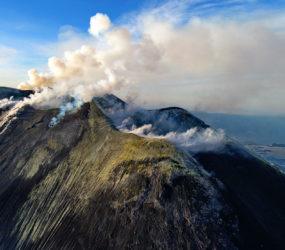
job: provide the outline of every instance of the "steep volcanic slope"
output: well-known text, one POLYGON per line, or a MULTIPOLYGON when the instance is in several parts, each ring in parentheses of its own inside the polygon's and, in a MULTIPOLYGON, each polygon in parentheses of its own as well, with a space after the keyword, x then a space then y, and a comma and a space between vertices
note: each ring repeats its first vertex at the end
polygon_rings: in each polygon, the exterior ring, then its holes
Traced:
MULTIPOLYGON (((262 248, 277 249, 285 249, 285 176, 278 170, 272 167, 267 163, 257 158, 240 145, 235 142, 228 140, 224 147, 217 152, 199 152, 192 155, 204 168, 220 180, 227 188, 224 194, 234 207, 239 215, 240 223, 240 229, 248 249, 262 248)), ((194 127, 202 130, 208 127, 205 123, 195 117, 185 110, 177 108, 169 108, 157 110, 141 110, 133 112, 123 111, 128 122, 127 126, 142 126, 146 124, 151 124, 154 132, 160 136, 170 131, 175 132, 182 132, 194 127)), ((110 96, 106 96, 98 99, 105 99, 109 104, 107 109, 101 106, 107 114, 116 119, 112 111, 111 104, 121 103, 118 101, 109 101, 110 96)), ((117 107, 112 109, 118 110, 117 107)), ((103 101, 98 101, 99 104, 103 101)))
MULTIPOLYGON (((251 245, 250 241, 257 242, 262 237, 264 241, 264 248, 273 249, 284 249, 285 245, 285 175, 278 170, 272 167, 267 163, 255 157, 248 152, 234 144, 229 143, 220 153, 206 152, 200 152, 194 156, 209 172, 213 172, 218 179, 222 181, 229 191, 228 197, 237 208, 240 220, 240 228, 245 234, 245 240, 251 245)), ((257 247, 254 244, 251 248, 257 247)))
MULTIPOLYGON (((77 112, 66 116, 59 124, 50 129, 49 124, 52 117, 57 114, 58 110, 36 110, 28 106, 23 107, 0 136, 0 249, 165 249, 233 249, 244 244, 239 232, 238 219, 235 212, 223 198, 218 188, 204 172, 196 161, 165 141, 141 138, 134 135, 121 133, 115 129, 111 123, 94 103, 87 103, 77 112)), ((1 114, 1 120, 8 113, 6 111, 1 114)))

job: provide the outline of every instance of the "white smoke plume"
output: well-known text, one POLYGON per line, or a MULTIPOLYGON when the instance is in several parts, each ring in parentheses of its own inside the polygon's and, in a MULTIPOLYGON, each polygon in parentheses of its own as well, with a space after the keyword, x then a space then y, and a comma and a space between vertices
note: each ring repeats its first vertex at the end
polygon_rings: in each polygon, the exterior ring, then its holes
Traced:
POLYGON ((4 109, 9 107, 10 106, 14 105, 17 101, 13 100, 13 97, 11 97, 8 99, 9 98, 0 99, 0 109, 4 109))
MULTIPOLYGON (((198 18, 194 15, 186 14, 190 7, 204 1, 170 1, 157 8, 143 12, 125 19, 128 22, 117 25, 113 24, 107 15, 99 13, 90 18, 89 38, 76 33, 60 45, 64 49, 64 43, 71 45, 73 40, 82 41, 82 45, 75 49, 69 49, 64 52, 62 57, 51 57, 48 62, 48 73, 39 73, 35 68, 29 71, 29 79, 18 86, 22 89, 36 89, 42 87, 52 87, 55 96, 66 95, 74 95, 85 102, 91 100, 93 96, 98 96, 120 90, 125 94, 129 89, 134 88, 150 103, 161 102, 174 103, 192 108, 197 108, 209 111, 236 112, 257 111, 262 112, 279 113, 283 112, 285 89, 284 84, 285 46, 285 25, 276 27, 275 23, 282 22, 283 15, 279 14, 273 18, 260 15, 253 19, 242 16, 232 18, 217 14, 207 18, 198 18)), ((205 10, 207 5, 200 8, 205 10)))
POLYGON ((40 73, 35 69, 28 71, 29 79, 18 86, 21 89, 35 89, 43 87, 52 87, 58 96, 58 90, 65 89, 68 94, 74 94, 84 101, 90 101, 94 96, 98 96, 115 91, 135 79, 134 76, 139 72, 151 71, 155 66, 155 61, 159 59, 159 51, 153 44, 151 40, 145 37, 135 43, 130 33, 127 29, 120 27, 114 27, 110 30, 111 24, 108 16, 99 13, 91 18, 89 31, 91 35, 95 36, 94 44, 90 45, 82 45, 80 48, 73 51, 65 51, 63 58, 50 57, 48 61, 49 73, 40 73))
POLYGON ((84 102, 83 100, 74 95, 64 92, 60 89, 55 90, 50 88, 42 88, 29 96, 24 98, 23 100, 13 100, 13 96, 9 99, 5 98, 0 100, 0 112, 1 110, 5 111, 3 116, 1 119, 0 128, 4 126, 7 128, 12 120, 17 119, 17 114, 20 109, 26 105, 30 105, 42 109, 46 109, 55 107, 59 107, 59 112, 57 116, 53 117, 49 125, 51 127, 55 126, 66 114, 77 110, 84 102))
POLYGON ((217 151, 223 148, 226 139, 224 131, 222 129, 216 130, 210 129, 212 128, 208 128, 201 130, 197 129, 197 127, 189 129, 186 131, 181 133, 177 132, 170 132, 165 135, 157 135, 151 132, 152 124, 146 124, 138 128, 134 127, 130 130, 125 129, 121 131, 134 134, 144 137, 160 139, 164 139, 192 153, 212 151, 217 151))
POLYGON ((223 129, 215 130, 207 126, 201 121, 195 119, 198 119, 185 110, 177 108, 173 108, 158 110, 146 110, 129 104, 122 106, 120 102, 109 96, 103 98, 104 100, 108 100, 107 108, 101 107, 104 112, 111 118, 117 128, 122 132, 135 134, 142 137, 159 139, 163 139, 168 141, 179 147, 189 153, 213 151, 217 152, 223 149, 228 140, 223 129), (184 123, 185 119, 187 122, 184 123))
POLYGON ((6 131, 13 120, 17 119, 16 115, 20 108, 21 108, 24 106, 23 102, 19 101, 14 101, 10 99, 4 99, 0 100, 0 111, 4 110, 3 114, 3 116, 1 111, 0 113, 0 135, 6 131))
POLYGON ((50 121, 49 127, 53 127, 54 126, 64 117, 66 113, 68 113, 72 111, 74 111, 78 108, 84 103, 83 100, 79 99, 75 97, 72 98, 74 99, 70 102, 65 103, 65 104, 60 106, 60 110, 57 116, 52 118, 51 123, 50 121))

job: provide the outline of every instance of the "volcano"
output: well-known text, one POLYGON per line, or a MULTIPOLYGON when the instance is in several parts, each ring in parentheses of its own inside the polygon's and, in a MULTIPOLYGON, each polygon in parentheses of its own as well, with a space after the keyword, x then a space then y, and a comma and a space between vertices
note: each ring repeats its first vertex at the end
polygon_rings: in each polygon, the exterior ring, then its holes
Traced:
MULTIPOLYGON (((22 107, 16 113, 10 114, 13 104, 8 107, 1 107, 0 115, 0 249, 285 249, 285 177, 280 171, 256 156, 228 137, 220 151, 208 151, 188 152, 165 140, 147 138, 120 131, 117 126, 128 116, 127 128, 152 124, 152 132, 162 136, 170 132, 183 132, 192 128, 202 131, 210 127, 184 109, 175 107, 156 110, 147 110, 139 109, 129 113, 128 104, 113 95, 106 95, 84 104, 76 111, 69 113, 54 127, 49 126, 51 119, 58 113, 58 109, 41 110, 27 105, 22 107)), ((14 92, 1 90, 0 98, 10 98, 14 92)), ((28 93, 17 90, 21 98, 28 96, 28 93)))

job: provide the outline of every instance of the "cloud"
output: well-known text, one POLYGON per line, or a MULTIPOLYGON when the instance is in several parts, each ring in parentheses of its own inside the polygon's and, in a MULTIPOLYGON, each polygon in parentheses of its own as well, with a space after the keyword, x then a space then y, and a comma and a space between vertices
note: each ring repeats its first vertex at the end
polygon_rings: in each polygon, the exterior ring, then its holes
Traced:
POLYGON ((279 13, 274 18, 271 12, 260 11, 252 14, 253 18, 249 18, 247 13, 237 11, 248 1, 223 1, 227 9, 221 8, 221 4, 217 2, 213 5, 207 5, 206 1, 170 1, 160 6, 137 13, 131 22, 123 23, 119 25, 112 24, 107 15, 99 13, 91 17, 89 31, 92 36, 87 37, 74 31, 64 38, 64 42, 60 44, 62 50, 69 49, 63 52, 61 57, 52 57, 48 60, 48 73, 39 73, 34 69, 29 72, 29 79, 19 85, 24 89, 45 86, 51 86, 55 89, 68 89, 67 93, 74 94, 84 101, 91 100, 94 95, 100 95, 120 90, 122 94, 135 87, 140 97, 149 102, 174 103, 192 108, 218 112, 254 112, 283 113, 285 87, 284 83, 285 77, 283 67, 285 63, 285 33, 284 13, 279 13), (231 17, 226 17, 223 12, 234 13, 231 17), (82 43, 77 49, 73 48, 82 43), (279 26, 275 23, 284 24, 279 26))
POLYGON ((90 34, 96 37, 97 36, 101 33, 109 29, 111 25, 111 22, 108 16, 104 14, 98 13, 96 15, 91 17, 90 22, 90 26, 89 30, 88 30, 90 34))

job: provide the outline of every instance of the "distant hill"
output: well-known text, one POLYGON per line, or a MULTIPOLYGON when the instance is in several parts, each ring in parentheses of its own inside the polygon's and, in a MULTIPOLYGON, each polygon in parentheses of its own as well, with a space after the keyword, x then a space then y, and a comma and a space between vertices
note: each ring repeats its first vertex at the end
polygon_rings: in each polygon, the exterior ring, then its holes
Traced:
POLYGON ((195 115, 204 121, 211 126, 215 128, 223 128, 226 132, 226 134, 239 141, 244 144, 261 144, 270 145, 274 143, 281 144, 285 144, 285 116, 255 116, 241 115, 223 114, 213 113, 195 112, 191 112, 195 115))
POLYGON ((0 87, 0 99, 8 98, 8 99, 13 96, 14 99, 17 100, 24 99, 22 98, 27 97, 34 92, 30 90, 22 90, 6 87, 0 87))

